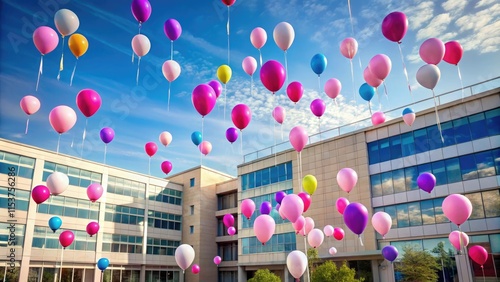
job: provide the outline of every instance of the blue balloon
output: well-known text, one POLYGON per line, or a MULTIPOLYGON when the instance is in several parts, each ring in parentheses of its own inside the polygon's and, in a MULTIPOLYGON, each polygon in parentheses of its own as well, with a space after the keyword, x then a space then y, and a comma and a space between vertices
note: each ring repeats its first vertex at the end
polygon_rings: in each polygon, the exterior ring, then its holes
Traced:
POLYGON ((61 227, 62 223, 61 217, 55 216, 51 218, 50 217, 48 224, 51 229, 54 233, 61 227))
POLYGON ((198 146, 202 141, 202 134, 200 132, 196 131, 191 134, 191 139, 194 144, 194 145, 198 146))
POLYGON ((102 271, 105 271, 106 269, 109 265, 109 260, 106 258, 100 258, 97 263, 98 268, 102 271))
POLYGON ((313 56, 311 60, 311 69, 312 69, 314 73, 318 74, 318 76, 322 74, 325 70, 327 65, 327 61, 326 57, 322 54, 317 54, 313 56))
POLYGON ((403 116, 407 114, 410 114, 415 112, 410 108, 405 108, 402 113, 403 116))
POLYGON ((366 83, 363 83, 359 89, 359 93, 360 95, 364 100, 369 102, 373 97, 375 94, 376 89, 366 83))

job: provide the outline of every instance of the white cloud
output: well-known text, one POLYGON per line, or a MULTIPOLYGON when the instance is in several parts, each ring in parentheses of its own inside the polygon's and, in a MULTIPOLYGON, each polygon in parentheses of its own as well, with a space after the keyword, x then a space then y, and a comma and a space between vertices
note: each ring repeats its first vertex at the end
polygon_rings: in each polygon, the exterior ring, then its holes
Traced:
POLYGON ((448 0, 442 4, 443 9, 447 12, 451 13, 453 15, 459 15, 463 14, 463 12, 468 3, 468 1, 466 0, 448 0))
POLYGON ((410 10, 409 10, 407 14, 409 22, 409 28, 412 30, 418 30, 432 19, 434 15, 434 7, 435 1, 423 1, 410 10))
POLYGON ((422 29, 421 29, 417 32, 416 39, 419 40, 425 39, 433 37, 439 37, 442 33, 448 29, 448 25, 450 24, 451 20, 450 14, 448 13, 444 13, 438 15, 434 17, 428 25, 428 26, 422 29))
POLYGON ((496 0, 480 0, 477 4, 476 2, 475 8, 479 8, 485 6, 487 6, 491 4, 496 3, 496 0))
POLYGON ((476 50, 482 53, 487 53, 499 51, 500 31, 500 4, 496 4, 490 7, 473 14, 466 15, 459 18, 456 22, 456 24, 459 28, 459 34, 464 36, 458 40, 461 43, 465 50, 476 50))

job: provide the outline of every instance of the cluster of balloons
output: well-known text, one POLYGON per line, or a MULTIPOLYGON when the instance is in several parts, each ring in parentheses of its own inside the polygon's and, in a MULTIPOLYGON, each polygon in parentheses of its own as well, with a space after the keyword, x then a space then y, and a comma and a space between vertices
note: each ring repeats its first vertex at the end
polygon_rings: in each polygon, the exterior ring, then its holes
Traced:
POLYGON ((236 233, 236 229, 234 226, 234 222, 235 220, 232 214, 225 214, 223 218, 223 222, 227 229, 227 233, 231 236, 235 235, 236 233))

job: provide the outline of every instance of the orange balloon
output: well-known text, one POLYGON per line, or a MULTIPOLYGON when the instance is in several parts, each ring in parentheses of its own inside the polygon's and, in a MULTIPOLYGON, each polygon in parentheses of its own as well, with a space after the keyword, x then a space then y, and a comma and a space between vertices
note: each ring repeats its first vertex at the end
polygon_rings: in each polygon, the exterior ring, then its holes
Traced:
POLYGON ((71 51, 74 55, 74 56, 78 58, 85 54, 88 48, 88 42, 86 38, 83 35, 75 33, 75 34, 71 35, 68 42, 68 45, 71 51))

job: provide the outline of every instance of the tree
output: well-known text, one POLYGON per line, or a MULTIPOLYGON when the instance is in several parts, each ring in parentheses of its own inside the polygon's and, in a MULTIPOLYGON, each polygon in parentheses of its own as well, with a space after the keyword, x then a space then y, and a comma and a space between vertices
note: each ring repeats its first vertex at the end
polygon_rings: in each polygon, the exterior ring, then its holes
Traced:
POLYGON ((313 271, 314 272, 316 266, 319 262, 320 261, 318 253, 318 250, 315 248, 309 248, 307 251, 308 264, 308 268, 310 275, 313 271))
POLYGON ((340 268, 337 268, 336 264, 331 261, 327 261, 322 264, 316 268, 311 277, 311 282, 327 282, 331 281, 352 282, 361 282, 365 280, 363 278, 359 279, 355 279, 356 271, 348 267, 345 260, 340 268))
POLYGON ((449 248, 448 253, 445 249, 444 246, 444 242, 439 242, 437 246, 432 249, 432 253, 433 253, 437 254, 436 261, 437 264, 441 266, 442 273, 443 277, 449 275, 449 270, 454 271, 453 270, 455 266, 455 262, 451 258, 453 255, 453 250, 449 248))
POLYGON ((281 278, 275 274, 273 273, 268 269, 260 269, 256 271, 254 277, 248 280, 248 282, 281 282, 281 278))
POLYGON ((402 248, 404 253, 402 258, 401 263, 396 266, 396 270, 400 271, 403 275, 403 281, 422 282, 428 282, 437 281, 438 279, 437 271, 440 269, 434 257, 429 253, 425 251, 416 250, 413 246, 406 245, 402 248))

